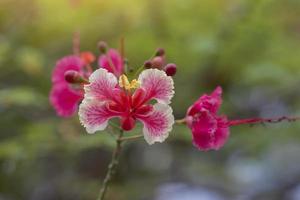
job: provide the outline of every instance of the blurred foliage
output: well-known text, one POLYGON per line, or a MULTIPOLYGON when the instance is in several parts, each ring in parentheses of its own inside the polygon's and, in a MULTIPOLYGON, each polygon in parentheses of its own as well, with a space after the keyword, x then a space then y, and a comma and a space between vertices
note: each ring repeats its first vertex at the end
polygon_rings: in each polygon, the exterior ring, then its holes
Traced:
MULTIPOLYGON (((72 53, 72 36, 75 31, 79 31, 81 35, 81 50, 92 50, 98 56, 96 45, 99 40, 105 40, 113 47, 118 47, 119 39, 125 36, 126 54, 132 67, 137 67, 150 57, 158 46, 166 49, 168 61, 178 64, 178 73, 175 77, 176 93, 172 104, 176 118, 183 118, 189 105, 205 92, 210 92, 215 86, 220 85, 224 88, 224 103, 221 110, 231 118, 239 118, 255 116, 265 117, 287 115, 300 115, 300 95, 299 90, 300 78, 300 0, 229 0, 225 1, 213 0, 200 1, 196 0, 107 0, 0 0, 0 180, 0 199, 44 199, 94 199, 109 160, 113 140, 109 134, 102 133, 87 135, 79 123, 77 116, 71 119, 59 119, 47 101, 51 84, 50 80, 51 72, 58 58, 72 53)), ((170 182, 185 182, 216 189, 226 199, 233 199, 241 194, 248 194, 250 199, 291 199, 288 193, 300 179, 299 157, 293 155, 300 150, 289 146, 299 146, 299 123, 283 123, 281 124, 249 127, 245 126, 231 128, 232 136, 224 148, 217 152, 200 152, 191 146, 191 135, 185 127, 175 127, 166 143, 149 146, 142 141, 126 145, 121 165, 108 199, 159 199, 158 184, 170 182), (249 181, 243 184, 237 179, 238 169, 232 177, 227 167, 236 162, 238 167, 253 162, 268 166, 273 174, 272 184, 277 183, 274 177, 278 177, 278 186, 257 192, 248 192, 249 181), (290 174, 283 173, 280 167, 287 168, 291 163, 295 166, 290 174), (284 161, 276 162, 276 155, 282 156, 281 152, 289 152, 284 161), (280 178, 281 171, 289 182, 280 178)))

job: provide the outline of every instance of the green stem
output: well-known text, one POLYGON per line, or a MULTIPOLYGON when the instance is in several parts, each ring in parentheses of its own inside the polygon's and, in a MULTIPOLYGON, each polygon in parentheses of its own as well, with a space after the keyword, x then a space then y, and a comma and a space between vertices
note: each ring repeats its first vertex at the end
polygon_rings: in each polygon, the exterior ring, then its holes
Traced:
MULTIPOLYGON (((138 139, 143 137, 143 135, 137 135, 125 137, 123 137, 123 130, 119 127, 116 125, 112 123, 110 123, 111 127, 117 129, 119 132, 119 134, 116 140, 116 146, 113 153, 111 161, 108 167, 108 170, 104 179, 102 187, 100 189, 99 194, 97 200, 104 200, 108 187, 116 168, 119 162, 119 160, 122 148, 122 142, 131 140, 138 139)), ((176 123, 182 124, 186 121, 183 119, 181 120, 176 120, 176 123)))
POLYGON ((109 183, 111 180, 117 166, 119 162, 119 159, 122 148, 122 140, 123 132, 124 131, 120 130, 119 135, 116 141, 116 146, 114 151, 112 157, 111 161, 108 167, 108 170, 106 174, 105 178, 103 182, 103 184, 99 192, 99 194, 97 200, 104 200, 106 192, 108 188, 109 183))
MULTIPOLYGON (((143 67, 145 66, 143 65, 139 67, 136 71, 133 77, 133 78, 137 77, 140 73, 142 71, 146 68, 143 67)), ((149 60, 153 59, 155 57, 156 53, 156 51, 150 58, 149 60)))
POLYGON ((143 72, 144 66, 142 66, 138 68, 133 77, 133 78, 137 77, 140 73, 142 70, 143 72))
POLYGON ((175 123, 178 124, 186 124, 186 119, 184 117, 183 119, 175 120, 175 123))
POLYGON ((144 135, 135 135, 133 136, 123 137, 119 140, 124 141, 132 140, 137 139, 144 137, 142 136, 144 135))

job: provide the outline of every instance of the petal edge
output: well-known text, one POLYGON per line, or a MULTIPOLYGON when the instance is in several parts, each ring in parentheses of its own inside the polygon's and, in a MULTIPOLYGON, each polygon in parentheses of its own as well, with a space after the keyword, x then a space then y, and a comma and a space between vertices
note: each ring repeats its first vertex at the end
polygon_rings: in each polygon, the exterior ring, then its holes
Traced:
POLYGON ((86 99, 80 104, 78 113, 79 115, 79 119, 82 125, 86 128, 87 132, 91 134, 97 132, 95 131, 100 131, 105 129, 107 127, 109 119, 116 116, 116 114, 111 112, 107 109, 106 104, 102 102, 103 103, 93 100, 86 100, 86 99))
POLYGON ((169 76, 163 71, 156 69, 145 69, 139 76, 138 80, 141 84, 141 88, 143 88, 146 92, 146 99, 150 100, 152 99, 156 99, 159 103, 166 104, 170 104, 172 98, 175 92, 174 91, 174 84, 173 79, 169 76))
POLYGON ((169 136, 169 132, 171 132, 173 124, 174 124, 174 118, 172 109, 169 105, 158 103, 153 106, 153 110, 149 115, 145 116, 144 117, 140 116, 138 118, 144 125, 143 131, 146 142, 151 145, 155 143, 156 142, 162 142, 169 136))

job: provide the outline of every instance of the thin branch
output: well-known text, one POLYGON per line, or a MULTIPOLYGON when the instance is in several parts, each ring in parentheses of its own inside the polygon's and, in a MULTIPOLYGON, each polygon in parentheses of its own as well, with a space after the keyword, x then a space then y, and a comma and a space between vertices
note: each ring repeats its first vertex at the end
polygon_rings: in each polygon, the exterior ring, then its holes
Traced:
POLYGON ((112 122, 109 122, 109 125, 114 128, 121 131, 122 129, 120 126, 112 122))
POLYGON ((80 35, 79 31, 75 31, 77 32, 74 32, 73 37, 73 54, 79 56, 80 52, 80 35))
POLYGON ((262 124, 267 123, 279 123, 283 121, 292 122, 300 120, 300 117, 293 117, 281 116, 283 117, 273 118, 253 118, 237 120, 232 120, 228 122, 229 127, 230 126, 234 126, 244 124, 250 124, 252 125, 262 123, 262 124))
POLYGON ((175 120, 175 123, 178 124, 186 124, 186 119, 185 118, 181 119, 175 120))
POLYGON ((106 174, 105 178, 103 182, 103 184, 99 192, 99 194, 97 200, 104 200, 105 195, 108 188, 109 183, 111 180, 117 166, 119 162, 119 159, 122 148, 122 141, 121 139, 123 135, 123 131, 121 130, 120 129, 119 135, 116 141, 116 146, 114 151, 112 157, 111 161, 108 167, 108 170, 106 174))
POLYGON ((122 59, 122 62, 124 62, 125 54, 125 41, 124 37, 121 37, 120 42, 120 46, 119 49, 120 47, 119 51, 122 59))
POLYGON ((143 137, 143 135, 136 135, 132 136, 124 137, 120 138, 121 141, 125 141, 139 139, 143 137))

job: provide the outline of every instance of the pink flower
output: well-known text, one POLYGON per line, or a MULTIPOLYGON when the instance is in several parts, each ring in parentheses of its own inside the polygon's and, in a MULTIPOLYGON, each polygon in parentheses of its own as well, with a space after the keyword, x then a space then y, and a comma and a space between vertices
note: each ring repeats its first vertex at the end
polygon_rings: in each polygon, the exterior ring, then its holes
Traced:
POLYGON ((58 61, 53 71, 52 76, 52 88, 50 94, 50 102, 55 109, 58 115, 64 117, 68 117, 74 114, 77 110, 78 104, 83 98, 83 88, 79 87, 80 88, 72 88, 70 84, 65 80, 65 72, 69 70, 73 70, 78 72, 82 75, 85 76, 83 69, 84 65, 83 61, 79 57, 75 56, 66 56, 59 60, 58 61))
POLYGON ((78 105, 83 98, 83 93, 80 91, 72 90, 68 85, 64 84, 54 84, 50 93, 50 101, 59 116, 66 117, 72 116, 77 111, 78 105))
POLYGON ((99 66, 105 69, 109 72, 113 73, 114 75, 118 77, 122 74, 123 74, 124 69, 124 65, 121 57, 117 50, 113 49, 109 49, 107 53, 100 56, 98 60, 98 62, 99 66))
POLYGON ((109 119, 116 117, 120 118, 121 126, 123 130, 128 131, 133 129, 137 120, 143 123, 144 126, 143 131, 145 140, 150 144, 157 142, 163 142, 168 136, 174 122, 174 118, 172 114, 172 108, 168 105, 174 93, 173 89, 174 89, 172 78, 167 76, 165 72, 155 69, 148 69, 143 71, 139 76, 138 80, 132 80, 130 84, 125 75, 120 76, 118 86, 118 81, 116 76, 105 69, 98 69, 90 76, 89 80, 90 84, 84 86, 85 94, 84 99, 79 108, 79 117, 82 124, 86 129, 88 133, 93 133, 99 130, 103 130, 107 127, 109 119), (157 101, 154 105, 150 103, 152 99, 157 101))
POLYGON ((218 86, 210 96, 206 94, 202 96, 188 109, 186 119, 187 124, 192 131, 193 138, 193 142, 196 147, 201 150, 207 151, 208 150, 217 150, 223 146, 227 140, 229 136, 229 126, 228 121, 226 116, 218 116, 217 112, 222 102, 221 93, 222 95, 222 88, 218 86))

